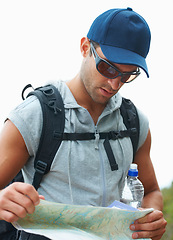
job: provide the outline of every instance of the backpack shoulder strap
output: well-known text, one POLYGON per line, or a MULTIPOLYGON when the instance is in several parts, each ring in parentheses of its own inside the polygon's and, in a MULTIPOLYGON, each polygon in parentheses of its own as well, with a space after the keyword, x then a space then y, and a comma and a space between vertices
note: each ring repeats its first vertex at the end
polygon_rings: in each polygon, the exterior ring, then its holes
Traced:
POLYGON ((62 98, 58 90, 55 86, 51 85, 46 85, 46 86, 35 89, 35 91, 30 92, 27 97, 33 95, 37 97, 40 103, 42 109, 43 117, 43 124, 41 136, 37 153, 35 159, 34 164, 35 172, 33 180, 33 186, 38 189, 42 179, 44 175, 48 173, 55 155, 62 141, 62 136, 64 131, 65 117, 64 106, 62 98))
POLYGON ((135 106, 130 99, 122 98, 122 103, 120 109, 121 116, 123 117, 123 121, 127 129, 131 129, 132 133, 130 136, 131 142, 132 142, 133 150, 133 162, 135 157, 135 156, 138 146, 139 138, 139 134, 140 128, 139 119, 136 107, 135 106))

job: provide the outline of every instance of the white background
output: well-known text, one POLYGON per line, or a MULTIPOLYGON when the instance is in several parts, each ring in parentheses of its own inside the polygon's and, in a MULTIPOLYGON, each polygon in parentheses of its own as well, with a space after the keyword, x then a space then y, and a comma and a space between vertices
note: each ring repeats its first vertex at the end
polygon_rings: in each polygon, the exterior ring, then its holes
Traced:
POLYGON ((172 27, 173 21, 172 0, 159 1, 144 0, 131 0, 127 1, 119 0, 101 0, 86 1, 78 0, 69 1, 47 0, 0 0, 0 90, 0 128, 2 128, 4 119, 12 108, 21 102, 21 91, 27 83, 32 83, 34 87, 42 85, 47 81, 61 79, 65 80, 73 78, 79 70, 82 58, 79 49, 80 39, 87 34, 90 26, 95 18, 104 11, 112 8, 123 7, 131 7, 145 18, 151 28, 152 38, 150 52, 147 59, 150 77, 148 80, 144 73, 132 83, 125 85, 121 91, 122 95, 131 99, 149 118, 152 137, 152 146, 151 155, 160 187, 169 186, 173 180, 172 168, 173 158, 172 154, 173 146, 172 142, 173 130, 172 90, 173 86, 173 62, 172 58, 173 52, 173 34, 172 27))

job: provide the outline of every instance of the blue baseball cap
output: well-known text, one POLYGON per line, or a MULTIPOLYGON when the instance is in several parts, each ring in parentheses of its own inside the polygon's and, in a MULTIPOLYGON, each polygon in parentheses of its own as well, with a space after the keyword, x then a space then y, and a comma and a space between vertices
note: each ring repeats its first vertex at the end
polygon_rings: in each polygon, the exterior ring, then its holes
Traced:
POLYGON ((112 9, 105 12, 98 16, 94 21, 91 26, 87 35, 89 39, 99 43, 100 46, 103 53, 108 60, 114 63, 121 64, 130 65, 134 65, 143 69, 149 78, 148 68, 146 62, 146 57, 149 51, 150 45, 151 35, 149 27, 146 21, 138 13, 134 12, 130 7, 126 9, 112 9))

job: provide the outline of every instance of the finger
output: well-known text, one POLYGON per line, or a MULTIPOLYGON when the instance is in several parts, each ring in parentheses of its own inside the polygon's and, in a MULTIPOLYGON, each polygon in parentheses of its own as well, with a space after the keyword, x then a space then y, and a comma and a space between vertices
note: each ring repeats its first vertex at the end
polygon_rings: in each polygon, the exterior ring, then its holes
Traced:
POLYGON ((133 239, 144 238, 151 238, 151 236, 153 240, 160 239, 166 230, 167 221, 163 218, 160 219, 151 223, 137 224, 132 224, 130 227, 130 229, 134 231, 138 231, 132 235, 133 239), (138 232, 139 230, 141 232, 138 232))
POLYGON ((19 217, 17 217, 14 213, 7 211, 3 210, 2 212, 1 210, 1 218, 7 222, 11 223, 14 222, 18 221, 19 217))
POLYGON ((24 183, 14 183, 15 185, 14 187, 16 191, 20 192, 21 194, 26 195, 30 200, 31 198, 31 200, 35 206, 39 204, 40 201, 38 192, 35 189, 32 185, 24 183))
MULTIPOLYGON (((31 214, 35 211, 35 206, 32 200, 27 196, 20 193, 18 193, 13 196, 9 196, 9 201, 14 203, 14 204, 18 205, 23 208, 24 208, 25 212, 31 214)), ((21 214, 20 217, 22 217, 21 214)))
POLYGON ((32 185, 24 183, 16 183, 12 184, 1 192, 0 205, 0 212, 1 218, 8 222, 18 221, 18 218, 24 218, 28 212, 30 214, 35 211, 35 206, 40 203, 40 199, 44 199, 44 196, 38 194, 38 193, 32 185))
POLYGON ((9 218, 8 221, 11 221, 11 218, 15 218, 15 216, 22 218, 26 216, 27 213, 33 213, 35 209, 35 205, 39 203, 40 200, 37 192, 31 185, 23 183, 14 183, 2 191, 1 190, 0 206, 1 214, 3 210, 4 211, 9 212, 9 213, 6 213, 5 217, 9 218), (9 215, 11 212, 10 216, 9 215))
POLYGON ((45 200, 45 197, 43 195, 39 195, 39 197, 40 199, 45 200))
POLYGON ((152 240, 162 239, 161 238, 164 233, 165 233, 165 229, 161 228, 162 229, 158 229, 155 231, 146 231, 136 232, 132 234, 132 238, 134 239, 147 238, 152 238, 152 240))
POLYGON ((1 211, 1 215, 2 219, 3 219, 9 222, 14 221, 16 221, 16 217, 18 218, 22 218, 26 216, 27 212, 26 209, 18 204, 15 203, 11 201, 8 201, 7 206, 4 205, 2 210, 1 211))
POLYGON ((159 220, 159 219, 163 218, 163 214, 162 212, 158 210, 154 210, 153 212, 148 214, 142 218, 138 219, 133 223, 137 224, 148 223, 159 220))
POLYGON ((163 218, 160 219, 156 221, 147 223, 139 224, 132 224, 130 227, 131 230, 140 231, 153 231, 161 228, 166 227, 166 223, 167 223, 165 219, 163 218))
MULTIPOLYGON (((30 214, 34 212, 35 208, 35 205, 30 197, 27 196, 29 195, 31 196, 30 192, 28 190, 28 194, 26 196, 25 192, 26 192, 28 187, 30 188, 30 184, 29 187, 28 184, 14 184, 14 185, 9 188, 11 189, 6 189, 5 193, 4 194, 3 209, 7 210, 12 211, 12 212, 16 210, 16 208, 14 208, 14 204, 18 205, 23 208, 24 208, 26 212, 30 214), (25 191, 22 189, 22 187, 25 187, 26 189, 25 191), (14 209, 14 210, 12 209, 13 207, 14 209)), ((21 217, 24 215, 22 214, 20 215, 19 216, 21 217)), ((34 188, 34 192, 35 194, 35 190, 34 188)), ((38 195, 37 191, 36 194, 37 195, 38 195)), ((21 211, 24 212, 24 210, 21 211)), ((16 215, 18 216, 18 214, 16 215)), ((39 199, 39 196, 38 197, 39 199)))

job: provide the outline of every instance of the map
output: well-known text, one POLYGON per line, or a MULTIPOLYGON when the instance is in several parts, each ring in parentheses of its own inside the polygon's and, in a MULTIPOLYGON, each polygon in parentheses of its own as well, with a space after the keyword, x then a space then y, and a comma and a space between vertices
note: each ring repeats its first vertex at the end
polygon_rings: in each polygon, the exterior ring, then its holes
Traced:
POLYGON ((40 204, 36 208, 35 212, 32 214, 27 214, 25 218, 19 220, 13 224, 17 229, 36 234, 43 235, 53 240, 63 240, 67 239, 80 240, 130 240, 133 232, 128 228, 136 219, 140 218, 153 211, 153 209, 148 209, 140 211, 135 209, 131 210, 127 209, 121 209, 118 207, 98 207, 78 205, 73 205, 63 204, 45 201, 41 200, 40 204))

